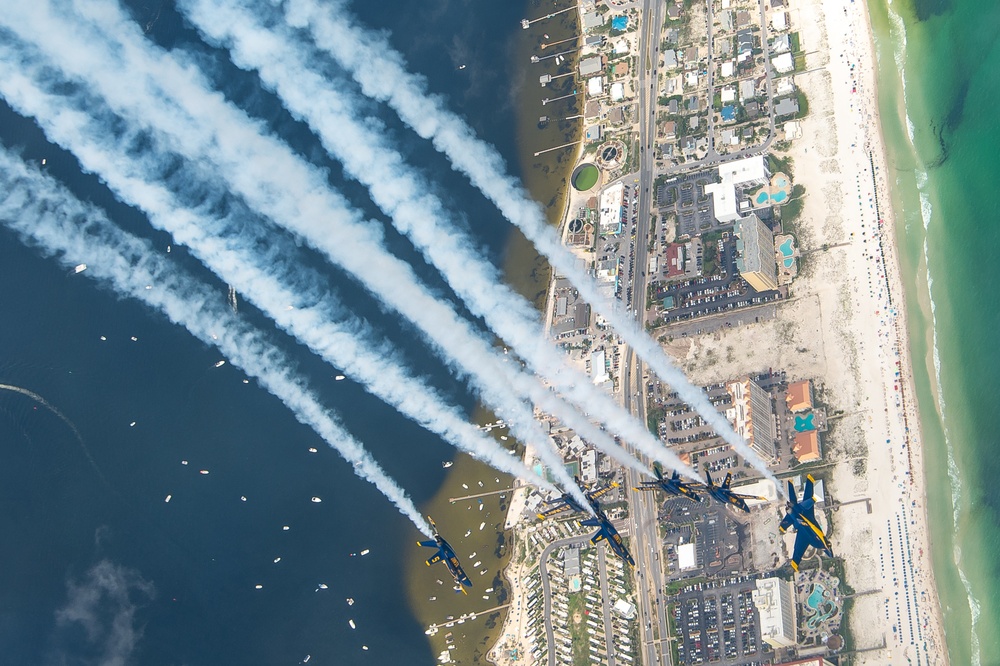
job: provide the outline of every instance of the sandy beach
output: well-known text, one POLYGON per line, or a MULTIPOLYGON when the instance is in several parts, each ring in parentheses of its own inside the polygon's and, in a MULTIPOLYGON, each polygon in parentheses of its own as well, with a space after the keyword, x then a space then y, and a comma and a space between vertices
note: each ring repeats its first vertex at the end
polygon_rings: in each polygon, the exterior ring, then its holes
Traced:
MULTIPOLYGON (((942 617, 931 566, 923 460, 906 333, 906 317, 896 249, 895 223, 886 177, 885 149, 878 122, 874 47, 866 5, 850 1, 794 0, 788 6, 791 28, 799 33, 806 68, 793 79, 809 100, 809 114, 799 122, 800 134, 780 156, 791 158, 794 182, 805 187, 805 200, 793 231, 802 256, 799 273, 775 318, 695 337, 671 338, 663 345, 696 385, 705 385, 772 368, 784 370, 792 380, 812 378, 832 418, 824 443, 830 495, 840 504, 870 498, 835 509, 828 529, 836 553, 844 558, 847 583, 855 591, 848 618, 855 664, 903 663, 919 657, 922 663, 947 663, 942 617)), ((513 612, 504 631, 510 637, 517 636, 525 620, 521 612, 513 612)), ((515 609, 522 594, 516 572, 509 572, 515 609)), ((587 195, 571 191, 567 208, 572 211, 587 195)))
POLYGON ((920 654, 925 663, 947 663, 941 614, 930 560, 920 435, 906 336, 905 313, 895 245, 894 212, 889 208, 884 147, 877 115, 874 50, 866 7, 860 3, 804 0, 790 4, 791 22, 799 32, 807 68, 794 81, 806 93, 811 109, 787 155, 792 158, 795 182, 806 187, 805 203, 795 229, 806 261, 776 319, 716 334, 707 339, 673 341, 668 347, 696 383, 703 384, 767 367, 784 368, 793 379, 815 377, 831 411, 843 410, 827 437, 826 461, 834 461, 831 489, 837 502, 871 498, 870 516, 861 502, 836 511, 831 529, 834 548, 844 557, 848 583, 857 593, 848 619, 859 664, 897 663, 920 654), (746 349, 732 362, 725 361, 731 349, 746 349))

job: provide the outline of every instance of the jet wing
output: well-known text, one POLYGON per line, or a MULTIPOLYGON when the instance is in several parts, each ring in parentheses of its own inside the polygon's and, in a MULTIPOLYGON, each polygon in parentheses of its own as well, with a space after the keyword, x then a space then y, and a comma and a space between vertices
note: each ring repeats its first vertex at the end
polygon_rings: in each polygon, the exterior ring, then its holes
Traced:
POLYGON ((601 541, 606 539, 606 536, 603 530, 600 530, 592 536, 590 540, 592 544, 597 544, 601 541))
POLYGON ((641 491, 655 491, 660 488, 660 484, 655 481, 642 481, 640 486, 634 487, 634 490, 641 491))
POLYGON ((790 513, 786 513, 786 514, 779 525, 779 529, 781 533, 787 532, 785 531, 795 523, 790 513))
POLYGON ((797 572, 799 569, 799 564, 808 546, 813 545, 811 542, 811 532, 806 529, 798 529, 796 535, 791 562, 791 567, 797 572))
POLYGON ((678 487, 679 493, 694 501, 701 502, 702 498, 697 494, 696 489, 701 487, 693 484, 683 484, 678 487))
POLYGON ((432 565, 442 561, 444 559, 441 551, 440 551, 426 561, 427 567, 432 565))
POLYGON ((571 507, 566 502, 557 506, 548 509, 544 511, 537 514, 539 518, 543 520, 554 515, 555 515, 569 511, 571 507))
POLYGON ((592 499, 596 499, 608 493, 613 489, 617 487, 617 483, 612 483, 600 489, 587 493, 588 496, 592 499))
POLYGON ((745 494, 731 493, 731 496, 737 498, 744 500, 750 499, 755 500, 763 501, 767 501, 766 497, 747 495, 745 494))
POLYGON ((457 557, 451 557, 447 563, 448 567, 456 581, 458 583, 462 586, 462 592, 467 594, 464 588, 467 587, 472 587, 471 581, 464 571, 457 557))

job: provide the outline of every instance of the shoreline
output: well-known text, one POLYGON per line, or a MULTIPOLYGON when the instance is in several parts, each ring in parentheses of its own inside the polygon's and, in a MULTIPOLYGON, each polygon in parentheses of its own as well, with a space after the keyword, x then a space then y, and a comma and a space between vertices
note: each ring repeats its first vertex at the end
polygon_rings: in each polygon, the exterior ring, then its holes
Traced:
MULTIPOLYGON (((950 663, 943 632, 944 622, 930 545, 925 443, 914 375, 906 292, 903 288, 900 246, 904 215, 891 182, 885 129, 879 114, 876 37, 867 3, 802 0, 787 8, 809 58, 806 70, 795 75, 795 83, 809 96, 810 114, 798 121, 803 133, 783 154, 795 160, 794 180, 807 188, 796 241, 811 252, 808 271, 793 283, 793 296, 779 317, 790 325, 790 337, 813 354, 780 349, 753 350, 740 360, 743 366, 790 368, 790 374, 816 377, 845 413, 830 441, 827 462, 835 463, 830 485, 841 503, 867 496, 873 506, 868 516, 855 509, 839 509, 830 528, 835 550, 843 558, 848 584, 864 595, 854 598, 846 621, 853 639, 854 664, 879 664, 912 658, 916 651, 928 663, 950 663), (856 211, 849 203, 858 195, 856 211)), ((670 342, 667 351, 685 367, 694 383, 703 385, 746 372, 739 362, 708 368, 706 351, 722 351, 728 341, 738 348, 749 348, 773 331, 763 322, 716 334, 712 339, 670 342)), ((575 198, 591 196, 598 188, 579 194, 566 182, 559 229, 565 239, 567 219, 575 198)), ((570 173, 584 160, 584 145, 578 145, 570 173)), ((512 599, 518 596, 516 574, 508 568, 512 599)), ((545 303, 551 300, 555 282, 550 275, 545 303)), ((503 633, 514 620, 513 614, 507 614, 503 633)), ((546 331, 552 319, 546 305, 546 331)))

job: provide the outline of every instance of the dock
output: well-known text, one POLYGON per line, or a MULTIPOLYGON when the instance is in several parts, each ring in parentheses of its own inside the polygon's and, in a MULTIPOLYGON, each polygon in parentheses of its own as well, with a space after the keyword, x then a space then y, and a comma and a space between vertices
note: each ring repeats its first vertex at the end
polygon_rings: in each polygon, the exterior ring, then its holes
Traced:
POLYGON ((457 618, 440 623, 429 625, 425 634, 432 635, 438 631, 441 627, 450 627, 454 625, 474 620, 481 616, 501 610, 510 607, 509 603, 481 611, 465 614, 457 618))
POLYGON ((552 18, 559 14, 577 9, 575 5, 570 7, 550 13, 535 19, 522 19, 521 24, 523 29, 528 29, 533 23, 552 18))
POLYGON ((580 144, 583 141, 576 141, 568 143, 535 152, 534 156, 538 156, 545 153, 562 149, 580 144))
POLYGON ((480 493, 457 497, 449 498, 449 503, 454 503, 467 500, 475 499, 488 496, 508 493, 513 492, 516 488, 510 488, 480 493))

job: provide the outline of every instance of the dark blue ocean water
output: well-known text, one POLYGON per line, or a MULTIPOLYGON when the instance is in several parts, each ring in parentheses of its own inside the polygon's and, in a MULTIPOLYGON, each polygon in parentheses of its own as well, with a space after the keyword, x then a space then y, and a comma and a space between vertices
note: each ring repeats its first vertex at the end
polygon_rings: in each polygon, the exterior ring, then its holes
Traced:
MULTIPOLYGON (((403 558, 415 557, 413 527, 282 405, 231 365, 213 367, 222 357, 159 315, 39 256, 0 229, 0 382, 37 392, 71 421, 79 435, 31 397, 0 389, 0 664, 295 664, 311 654, 310 664, 430 664, 435 660, 406 602, 403 558), (367 547, 370 555, 351 557, 367 547)), ((418 3, 398 1, 357 4, 356 12, 367 25, 390 31, 393 44, 463 116, 517 168, 514 109, 522 76, 512 48, 527 4, 439 0, 418 3)), ((337 372, 283 339, 323 398, 420 504, 433 495, 444 477, 440 462, 453 454, 442 442, 410 423, 348 381, 332 381, 337 372)), ((136 4, 131 9, 157 43, 200 51, 220 87, 237 103, 263 118, 309 160, 331 169, 331 179, 372 215, 377 215, 359 187, 341 183, 338 171, 306 129, 288 118, 253 78, 230 69, 166 5, 136 4)), ((80 173, 73 157, 48 144, 33 123, 0 104, 0 142, 38 161, 79 195, 106 208, 114 221, 164 247, 171 241, 151 231, 141 215, 120 205, 95 178, 80 173)), ((510 229, 432 150, 401 129, 385 111, 376 109, 411 160, 430 173, 448 202, 463 213, 489 257, 500 263, 510 229)), ((442 391, 471 413, 475 399, 416 341, 412 330, 363 294, 347 276, 325 268, 340 293, 442 391)), ((389 232, 392 249, 420 265, 408 243, 389 232)), ((447 288, 424 269, 429 281, 447 298, 447 288)), ((176 261, 196 267, 174 246, 176 261)), ((244 305, 246 318, 268 324, 244 305)), ((227 285, 215 282, 222 303, 227 285)))

